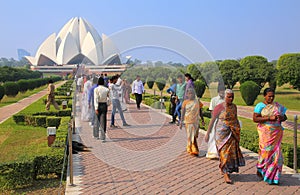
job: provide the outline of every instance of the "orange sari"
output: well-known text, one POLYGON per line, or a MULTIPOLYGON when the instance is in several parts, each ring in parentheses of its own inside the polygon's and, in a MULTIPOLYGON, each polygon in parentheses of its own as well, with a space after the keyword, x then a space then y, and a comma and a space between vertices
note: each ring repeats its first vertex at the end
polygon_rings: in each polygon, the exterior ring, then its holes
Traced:
POLYGON ((239 147, 240 135, 240 126, 237 117, 237 108, 235 104, 229 106, 225 106, 225 103, 221 103, 215 107, 213 112, 213 116, 217 116, 215 128, 216 134, 216 142, 218 153, 220 158, 220 162, 219 167, 223 173, 227 173, 238 172, 240 166, 245 166, 245 161, 243 157, 242 153, 239 147))

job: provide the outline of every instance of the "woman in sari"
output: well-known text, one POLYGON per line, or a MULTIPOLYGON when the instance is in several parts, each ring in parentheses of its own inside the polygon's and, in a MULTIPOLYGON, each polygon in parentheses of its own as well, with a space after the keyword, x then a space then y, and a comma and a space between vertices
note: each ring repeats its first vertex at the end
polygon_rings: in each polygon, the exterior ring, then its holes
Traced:
POLYGON ((281 150, 281 143, 283 135, 283 127, 281 126, 281 122, 287 119, 285 113, 287 109, 283 106, 278 103, 273 101, 275 97, 274 90, 270 88, 266 88, 263 93, 265 101, 257 104, 254 110, 253 119, 254 122, 258 123, 257 128, 259 136, 259 154, 257 166, 257 174, 261 179, 270 184, 279 184, 279 180, 282 170, 283 162, 283 158, 281 150))
POLYGON ((232 103, 234 98, 233 90, 227 89, 225 92, 225 102, 217 105, 214 109, 212 114, 212 118, 210 121, 207 132, 205 136, 205 141, 208 142, 210 133, 213 127, 215 128, 216 138, 216 145, 219 156, 220 163, 219 166, 221 173, 224 174, 224 178, 226 183, 230 184, 233 182, 230 178, 229 173, 235 172, 239 172, 239 167, 245 165, 245 161, 243 157, 242 153, 239 147, 240 135, 240 127, 239 122, 237 116, 237 109, 236 105, 232 103))
MULTIPOLYGON (((204 122, 202 113, 201 109, 203 105, 196 97, 194 89, 191 88, 187 90, 187 92, 186 97, 189 99, 184 100, 182 106, 182 117, 184 120, 184 122, 187 134, 187 145, 186 149, 189 154, 198 156, 199 152, 197 142, 199 126, 199 116, 201 117, 202 121, 203 122, 204 122)), ((180 130, 182 127, 183 122, 180 123, 180 124, 180 130)))

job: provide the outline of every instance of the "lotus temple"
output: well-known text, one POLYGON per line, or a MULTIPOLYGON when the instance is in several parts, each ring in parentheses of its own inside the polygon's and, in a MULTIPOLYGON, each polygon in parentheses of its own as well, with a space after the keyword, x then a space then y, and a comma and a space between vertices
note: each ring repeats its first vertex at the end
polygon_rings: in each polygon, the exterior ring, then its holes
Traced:
POLYGON ((58 34, 54 33, 49 36, 39 47, 35 55, 36 56, 25 56, 31 65, 31 70, 38 70, 44 73, 54 73, 64 75, 68 73, 75 73, 78 66, 84 67, 84 68, 89 74, 94 73, 106 73, 110 74, 121 73, 126 69, 126 65, 121 63, 120 54, 112 41, 104 33, 100 36, 94 27, 86 20, 80 17, 74 17, 65 24, 58 34))

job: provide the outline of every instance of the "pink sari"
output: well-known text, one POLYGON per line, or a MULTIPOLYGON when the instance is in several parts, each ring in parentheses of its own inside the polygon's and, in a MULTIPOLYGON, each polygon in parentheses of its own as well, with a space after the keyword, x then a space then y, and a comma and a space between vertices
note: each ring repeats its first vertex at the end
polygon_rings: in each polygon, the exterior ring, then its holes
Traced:
MULTIPOLYGON (((283 162, 283 158, 281 148, 281 143, 283 135, 283 128, 280 121, 268 121, 263 123, 259 123, 257 126, 259 137, 259 156, 257 166, 258 173, 259 171, 262 176, 264 181, 270 184, 278 184, 279 180, 282 170, 283 162)), ((254 111, 256 113, 261 114, 262 117, 266 116, 285 115, 286 108, 276 102, 272 104, 265 105, 261 103, 257 105, 254 111), (263 108, 259 110, 259 105, 263 108)))

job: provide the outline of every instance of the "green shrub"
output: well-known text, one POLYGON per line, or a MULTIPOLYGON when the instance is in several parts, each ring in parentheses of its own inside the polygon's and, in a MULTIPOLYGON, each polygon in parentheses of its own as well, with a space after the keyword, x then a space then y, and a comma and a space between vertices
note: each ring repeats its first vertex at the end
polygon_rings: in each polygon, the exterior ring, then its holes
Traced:
POLYGON ((13 82, 7 82, 3 84, 3 86, 5 90, 5 95, 12 97, 15 97, 19 92, 19 87, 17 83, 13 82))
POLYGON ((4 163, 0 164, 0 189, 15 189, 19 188, 26 187, 33 185, 34 180, 36 180, 40 177, 47 177, 48 174, 55 174, 60 177, 63 166, 64 153, 62 149, 56 149, 55 152, 49 155, 36 156, 32 158, 14 162, 4 163))
POLYGON ((28 81, 28 89, 31 90, 35 89, 36 85, 35 81, 31 79, 31 80, 28 81))
POLYGON ((46 176, 49 174, 53 173, 60 176, 63 165, 63 161, 64 155, 63 153, 56 153, 58 154, 49 155, 45 156, 47 155, 39 156, 35 157, 34 161, 35 169, 35 179, 39 176, 46 176))
POLYGON ((17 81, 17 83, 19 87, 20 92, 25 93, 28 89, 29 82, 26 80, 22 79, 22 80, 17 81))
POLYGON ((147 77, 147 82, 146 82, 149 88, 152 89, 154 84, 154 79, 151 77, 147 77))
POLYGON ((65 109, 67 110, 62 110, 58 111, 58 112, 57 116, 61 116, 59 117, 66 116, 71 116, 71 109, 65 109))
POLYGON ((61 120, 61 117, 49 117, 46 119, 46 123, 47 127, 54 127, 58 128, 60 124, 61 120))
POLYGON ((21 114, 15 114, 17 115, 13 115, 13 119, 16 124, 24 123, 25 121, 25 115, 21 114))
POLYGON ((156 101, 154 99, 150 98, 145 98, 143 101, 143 103, 149 106, 150 106, 156 101))
POLYGON ((247 81, 243 83, 242 83, 240 87, 240 91, 243 99, 247 105, 253 105, 256 99, 260 92, 260 88, 255 82, 251 81, 247 81))
POLYGON ((0 87, 0 101, 1 101, 5 94, 5 90, 3 86, 1 84, 0 87))
POLYGON ((34 178, 34 164, 33 160, 24 160, 26 161, 18 162, 6 163, 0 164, 0 176, 1 180, 0 187, 8 189, 14 189, 28 186, 33 184, 34 178))
POLYGON ((34 119, 35 117, 35 122, 36 126, 46 127, 46 116, 35 116, 34 119))
POLYGON ((26 125, 37 126, 35 118, 35 116, 29 115, 25 115, 25 123, 26 125))
POLYGON ((202 97, 204 93, 206 88, 206 84, 201 80, 198 80, 194 82, 194 84, 195 92, 198 98, 202 98, 202 97))
POLYGON ((31 114, 34 116, 42 115, 47 116, 57 116, 58 112, 52 111, 46 111, 44 112, 38 112, 31 114))
POLYGON ((165 88, 166 84, 166 80, 162 78, 159 78, 155 80, 155 82, 159 90, 161 91, 165 88))

